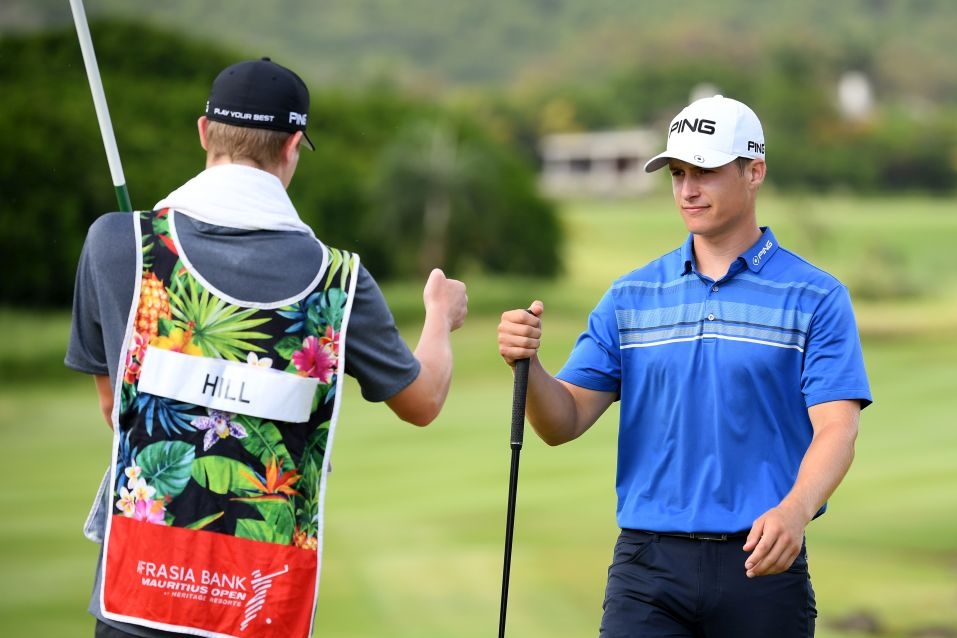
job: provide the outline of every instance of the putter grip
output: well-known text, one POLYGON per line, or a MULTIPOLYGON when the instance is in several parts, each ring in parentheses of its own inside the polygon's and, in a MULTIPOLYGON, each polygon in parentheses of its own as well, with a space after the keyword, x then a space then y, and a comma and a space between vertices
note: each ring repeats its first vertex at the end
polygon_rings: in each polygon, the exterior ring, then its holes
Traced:
POLYGON ((511 428, 511 447, 516 448, 521 448, 523 441, 525 417, 526 396, 527 390, 529 367, 529 359, 515 360, 511 428))

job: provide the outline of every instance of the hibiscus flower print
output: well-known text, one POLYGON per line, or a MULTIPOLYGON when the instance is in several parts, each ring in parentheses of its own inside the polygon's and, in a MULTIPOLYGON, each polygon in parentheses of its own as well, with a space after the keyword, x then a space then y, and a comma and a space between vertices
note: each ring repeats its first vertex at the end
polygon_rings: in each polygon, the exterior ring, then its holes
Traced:
POLYGON ((324 345, 328 344, 331 348, 333 354, 337 359, 339 355, 339 343, 338 334, 331 325, 326 327, 325 333, 319 338, 320 344, 324 345))
POLYGON ((292 362, 301 375, 318 379, 321 384, 329 384, 338 366, 338 358, 335 346, 336 342, 331 340, 326 336, 321 339, 312 336, 304 338, 302 348, 292 354, 292 362))
POLYGON ((132 518, 135 520, 144 521, 155 524, 165 524, 165 508, 162 500, 157 500, 147 499, 145 500, 137 500, 132 518))
POLYGON ((127 351, 124 372, 124 382, 128 384, 132 384, 138 379, 148 343, 148 336, 135 332, 131 340, 130 347, 127 351))

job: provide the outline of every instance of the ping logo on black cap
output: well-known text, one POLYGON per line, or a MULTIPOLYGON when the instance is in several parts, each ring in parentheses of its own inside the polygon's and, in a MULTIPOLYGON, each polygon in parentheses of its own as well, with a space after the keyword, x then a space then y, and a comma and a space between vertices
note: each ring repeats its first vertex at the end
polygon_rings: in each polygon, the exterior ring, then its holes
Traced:
POLYGON ((314 146, 306 134, 307 116, 309 108, 309 92, 301 78, 292 71, 264 57, 258 60, 251 60, 238 63, 224 69, 213 82, 205 111, 208 119, 236 126, 259 128, 288 132, 302 131, 306 147, 314 150, 314 146))

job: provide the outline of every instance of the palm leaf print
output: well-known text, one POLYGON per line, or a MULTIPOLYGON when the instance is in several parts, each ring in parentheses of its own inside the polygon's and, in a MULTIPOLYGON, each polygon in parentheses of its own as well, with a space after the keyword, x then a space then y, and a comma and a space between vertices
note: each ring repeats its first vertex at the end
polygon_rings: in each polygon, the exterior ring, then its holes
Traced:
POLYGON ((173 500, 184 490, 191 476, 191 469, 195 454, 193 446, 181 441, 161 441, 147 446, 136 456, 136 460, 141 469, 143 478, 155 488, 159 497, 167 497, 173 500))
POLYGON ((320 300, 320 305, 319 310, 321 326, 331 326, 334 330, 338 331, 341 327, 345 306, 347 302, 347 293, 341 289, 335 288, 324 292, 320 300))
POLYGON ((187 412, 192 406, 165 397, 144 393, 138 393, 134 400, 134 405, 137 410, 144 414, 147 434, 152 437, 154 423, 158 423, 164 432, 169 436, 182 432, 195 430, 190 421, 194 417, 187 412))
POLYGON ((294 469, 295 465, 287 448, 278 427, 273 423, 256 418, 240 415, 236 415, 233 419, 244 426, 247 436, 240 440, 243 447, 249 452, 259 458, 264 465, 271 459, 278 459, 281 463, 281 469, 286 470, 294 469))
MULTIPOLYGON (((280 315, 294 322, 286 329, 287 333, 298 335, 302 334, 309 335, 324 334, 327 326, 331 326, 337 332, 341 326, 348 295, 340 289, 332 289, 327 291, 312 294, 295 304, 285 307, 278 311, 280 315)), ((299 348, 302 342, 298 341, 293 343, 293 349, 299 348)))
POLYGON ((349 277, 351 273, 353 262, 352 255, 347 251, 330 248, 330 257, 328 271, 325 284, 326 289, 329 287, 337 270, 339 271, 339 287, 345 289, 349 277))
MULTIPOLYGON (((318 314, 312 309, 318 306, 322 293, 314 293, 291 305, 278 310, 278 314, 294 322, 286 329, 286 333, 295 334, 317 334, 318 314)), ((298 348, 301 341, 297 341, 293 349, 298 348)))
POLYGON ((192 275, 185 273, 174 279, 169 290, 169 298, 174 324, 184 330, 192 329, 192 342, 203 350, 204 355, 235 361, 245 361, 249 352, 265 352, 263 348, 252 342, 258 340, 269 339, 269 334, 251 330, 267 322, 267 318, 253 318, 257 309, 243 309, 211 295, 207 289, 201 287, 192 275))
POLYGON ((154 261, 153 246, 153 239, 151 234, 145 232, 142 234, 141 249, 144 270, 151 270, 154 261))
POLYGON ((236 529, 236 536, 249 539, 286 545, 291 545, 295 526, 294 515, 291 505, 286 499, 274 496, 254 500, 241 498, 233 500, 252 504, 261 516, 262 520, 245 518, 237 520, 236 529))
POLYGON ((330 425, 328 420, 310 435, 300 463, 302 478, 300 482, 300 494, 294 497, 296 520, 297 528, 308 537, 316 536, 318 529, 318 489, 330 425))
POLYGON ((342 264, 345 256, 342 251, 332 248, 329 250, 330 256, 327 271, 326 281, 324 287, 328 288, 336 272, 342 264))

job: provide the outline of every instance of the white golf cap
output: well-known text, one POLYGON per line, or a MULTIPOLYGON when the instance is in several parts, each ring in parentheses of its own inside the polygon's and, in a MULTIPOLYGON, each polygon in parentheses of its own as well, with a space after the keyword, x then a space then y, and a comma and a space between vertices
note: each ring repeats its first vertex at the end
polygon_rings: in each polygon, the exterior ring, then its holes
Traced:
POLYGON ((705 168, 714 168, 725 165, 738 157, 755 158, 765 158, 765 141, 761 124, 755 113, 746 105, 736 100, 716 95, 696 100, 686 107, 672 120, 669 130, 666 151, 654 157, 645 164, 645 171, 650 173, 667 165, 670 159, 676 159, 705 168))

